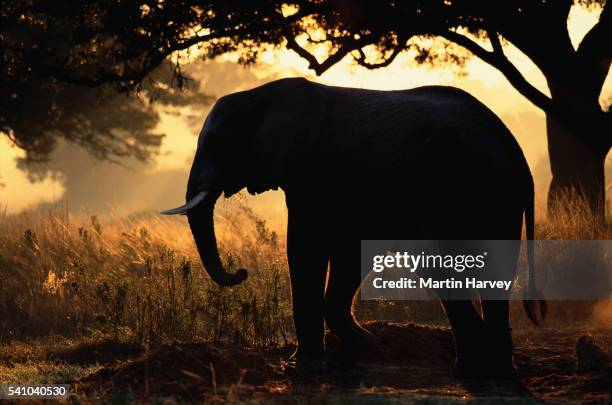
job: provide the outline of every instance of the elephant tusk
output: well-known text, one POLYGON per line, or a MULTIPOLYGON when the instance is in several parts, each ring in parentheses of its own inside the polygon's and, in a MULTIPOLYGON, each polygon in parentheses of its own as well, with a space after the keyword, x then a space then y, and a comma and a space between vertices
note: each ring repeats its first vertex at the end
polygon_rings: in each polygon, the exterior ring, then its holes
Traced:
POLYGON ((207 191, 201 191, 195 196, 185 204, 179 207, 159 212, 163 215, 167 215, 186 214, 186 212, 199 204, 203 201, 207 194, 207 191))

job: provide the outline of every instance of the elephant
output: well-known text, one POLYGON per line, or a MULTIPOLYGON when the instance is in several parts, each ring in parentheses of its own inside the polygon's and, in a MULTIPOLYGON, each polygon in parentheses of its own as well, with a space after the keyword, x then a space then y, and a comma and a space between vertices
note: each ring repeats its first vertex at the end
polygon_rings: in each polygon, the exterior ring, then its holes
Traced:
MULTIPOLYGON (((534 181, 522 151, 510 131, 492 111, 464 90, 443 86, 427 86, 406 90, 384 91, 328 86, 300 78, 287 78, 221 97, 214 105, 201 131, 187 184, 186 204, 162 214, 186 214, 202 263, 212 280, 222 286, 236 285, 248 278, 245 268, 232 273, 225 270, 217 248, 213 217, 215 202, 222 193, 228 198, 244 188, 252 195, 279 188, 284 191, 288 213, 287 248, 297 349, 292 357, 298 369, 312 369, 325 364, 325 324, 343 348, 356 356, 376 339, 356 320, 353 311, 353 301, 362 281, 360 270, 360 241, 381 239, 442 240, 521 240, 524 215, 528 240, 534 239, 534 181)), ((502 300, 481 299, 482 317, 470 300, 441 300, 454 335, 456 350, 454 370, 458 376, 513 376, 515 372, 509 314, 509 297, 502 300)), ((544 316, 543 301, 537 313, 537 300, 525 301, 525 308, 532 321, 544 316)), ((530 275, 533 280, 533 249, 530 242, 530 275)))

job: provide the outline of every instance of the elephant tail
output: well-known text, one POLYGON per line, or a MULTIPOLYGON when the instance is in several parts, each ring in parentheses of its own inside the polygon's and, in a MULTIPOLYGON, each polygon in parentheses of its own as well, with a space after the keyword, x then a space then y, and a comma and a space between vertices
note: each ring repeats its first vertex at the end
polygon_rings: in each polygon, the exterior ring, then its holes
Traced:
POLYGON ((539 325, 541 321, 545 319, 547 311, 547 304, 542 293, 536 288, 535 260, 534 253, 535 249, 534 245, 535 229, 534 194, 534 190, 532 185, 528 198, 524 213, 525 213, 526 235, 528 267, 529 272, 528 283, 528 290, 523 297, 523 303, 524 309, 528 317, 535 325, 539 325))

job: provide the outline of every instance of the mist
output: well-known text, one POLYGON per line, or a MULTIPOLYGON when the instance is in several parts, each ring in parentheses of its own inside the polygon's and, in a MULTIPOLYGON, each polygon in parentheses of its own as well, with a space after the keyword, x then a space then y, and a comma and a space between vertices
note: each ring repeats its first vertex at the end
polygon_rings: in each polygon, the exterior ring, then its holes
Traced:
MULTIPOLYGON (((93 157, 82 147, 60 140, 46 163, 30 163, 19 161, 18 166, 33 184, 53 182, 62 186, 52 189, 48 186, 48 194, 44 200, 28 208, 33 209, 45 209, 59 205, 73 214, 122 216, 154 212, 183 203, 189 169, 201 126, 215 99, 225 94, 256 86, 275 78, 268 75, 257 76, 251 71, 243 68, 232 62, 209 62, 190 66, 189 73, 197 82, 197 92, 211 96, 211 103, 198 103, 182 109, 157 107, 160 121, 155 131, 166 133, 159 154, 148 162, 132 158, 124 158, 117 162, 102 161, 93 157)), ((247 201, 259 215, 271 217, 271 223, 283 222, 284 207, 282 193, 274 192, 253 198, 244 192, 238 197, 247 201)))

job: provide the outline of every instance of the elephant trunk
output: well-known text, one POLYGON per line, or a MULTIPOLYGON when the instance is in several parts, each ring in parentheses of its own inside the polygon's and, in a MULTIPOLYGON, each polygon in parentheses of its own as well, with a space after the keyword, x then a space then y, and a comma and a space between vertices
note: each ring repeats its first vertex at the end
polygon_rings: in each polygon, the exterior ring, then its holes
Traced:
POLYGON ((187 211, 188 221, 200 256, 205 269, 213 280, 221 286, 231 286, 239 284, 247 278, 247 271, 244 269, 240 269, 235 273, 230 273, 226 271, 221 261, 217 245, 214 224, 214 208, 216 201, 220 194, 211 195, 199 204, 187 211))

